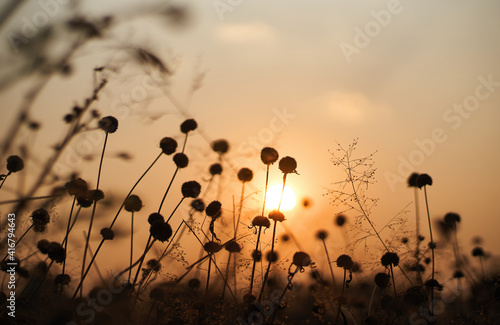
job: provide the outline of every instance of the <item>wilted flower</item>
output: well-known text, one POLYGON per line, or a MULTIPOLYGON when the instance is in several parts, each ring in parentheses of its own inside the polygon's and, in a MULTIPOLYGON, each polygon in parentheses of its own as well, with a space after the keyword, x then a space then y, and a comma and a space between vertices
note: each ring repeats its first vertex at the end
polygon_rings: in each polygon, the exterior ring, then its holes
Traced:
POLYGON ((344 268, 346 270, 351 270, 353 266, 353 262, 351 257, 345 254, 343 254, 338 257, 336 262, 338 267, 340 268, 344 268))
POLYGON ((177 167, 180 168, 184 168, 188 166, 189 160, 186 154, 182 153, 178 153, 174 155, 173 160, 177 167))
POLYGON ((168 240, 172 235, 172 229, 170 225, 168 223, 164 222, 154 222, 150 227, 150 233, 153 238, 159 241, 163 242, 168 240))
POLYGON ((267 165, 276 162, 279 157, 279 155, 277 151, 273 148, 269 147, 266 147, 261 150, 261 159, 263 163, 267 165))
POLYGON ((100 128, 107 133, 113 133, 117 130, 118 126, 118 121, 115 117, 111 116, 107 116, 103 118, 98 122, 100 128))
POLYGON ((263 227, 268 228, 270 227, 270 223, 269 218, 267 218, 263 216, 256 216, 253 220, 252 222, 252 226, 255 227, 263 227))
POLYGON ((98 189, 93 189, 95 190, 89 190, 88 193, 88 197, 93 201, 99 201, 103 199, 104 199, 105 196, 102 190, 98 189))
POLYGON ((269 218, 275 221, 276 222, 283 222, 285 219, 285 217, 283 213, 277 210, 273 210, 269 212, 269 218))
POLYGON ((110 228, 106 227, 101 229, 100 233, 103 238, 103 240, 112 240, 114 237, 114 231, 110 228))
POLYGON ((416 186, 420 188, 427 185, 432 185, 432 178, 427 174, 419 174, 417 178, 416 179, 416 186))
POLYGON ((218 201, 214 200, 206 207, 205 211, 207 215, 208 216, 214 218, 218 217, 220 215, 221 209, 221 203, 218 201))
POLYGON ((287 156, 286 156, 279 161, 279 168, 284 174, 295 173, 296 173, 297 163, 295 159, 291 157, 287 156))
POLYGON ((24 168, 24 162, 22 158, 16 155, 12 155, 7 158, 7 167, 6 165, 7 170, 11 173, 14 173, 20 171, 24 168))
POLYGON ((223 169, 221 164, 219 163, 215 163, 210 166, 209 171, 211 175, 219 175, 221 174, 223 169))
POLYGON ((238 173, 237 175, 239 180, 243 182, 248 182, 252 180, 253 178, 253 172, 251 169, 247 168, 241 168, 238 173))
POLYGON ((375 276, 375 284, 380 288, 386 288, 389 284, 390 280, 390 276, 388 274, 384 273, 377 273, 375 276))
POLYGON ((170 155, 176 151, 177 147, 177 141, 174 139, 170 137, 164 137, 160 142, 160 148, 163 150, 161 151, 167 155, 170 155))
POLYGON ((183 184, 181 190, 184 197, 186 197, 197 198, 199 195, 201 191, 201 186, 198 182, 194 181, 189 181, 184 183, 183 184))
POLYGON ((180 126, 180 128, 181 132, 186 134, 190 131, 192 131, 196 129, 197 127, 197 122, 193 119, 186 119, 180 126))
POLYGON ((382 265, 386 267, 390 265, 391 264, 394 266, 398 266, 399 262, 399 258, 397 254, 392 252, 387 252, 382 256, 381 261, 382 265))
POLYGON ((229 149, 229 144, 226 140, 222 139, 218 140, 216 140, 212 142, 211 146, 213 150, 214 151, 220 154, 226 154, 229 149))
POLYGON ((417 187, 417 182, 416 184, 417 177, 420 175, 417 173, 413 173, 408 177, 407 182, 409 187, 417 187))
POLYGON ((141 210, 142 206, 142 200, 136 195, 132 194, 125 199, 124 203, 124 207, 126 211, 131 212, 137 212, 141 210))

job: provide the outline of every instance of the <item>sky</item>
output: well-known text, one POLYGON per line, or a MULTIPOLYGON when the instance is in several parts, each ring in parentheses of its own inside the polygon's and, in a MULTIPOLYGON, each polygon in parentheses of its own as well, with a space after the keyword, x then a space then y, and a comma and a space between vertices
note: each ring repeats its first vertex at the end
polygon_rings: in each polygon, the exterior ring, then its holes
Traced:
MULTIPOLYGON (((153 0, 139 6, 133 1, 86 1, 80 10, 89 16, 116 13, 117 23, 106 37, 82 48, 74 57, 73 73, 68 77, 53 77, 36 101, 32 114, 45 127, 35 141, 41 158, 63 132, 62 116, 91 92, 93 85, 92 68, 106 64, 116 70, 105 73, 110 82, 95 106, 105 114, 119 115, 120 130, 110 138, 108 150, 112 163, 103 166, 103 188, 117 184, 116 196, 122 194, 158 153, 158 141, 165 136, 181 137, 177 128, 186 116, 195 118, 200 127, 188 141, 187 150, 193 168, 181 172, 179 181, 208 176, 206 170, 217 158, 207 144, 223 137, 232 146, 226 160, 228 173, 222 202, 230 215, 233 199, 238 200, 242 186, 237 182, 229 183, 240 167, 251 167, 256 174, 248 188, 247 221, 257 212, 265 179, 265 167, 259 160, 261 147, 272 146, 283 156, 292 156, 298 161, 297 174, 290 175, 286 181, 300 199, 307 197, 313 202, 310 208, 298 207, 287 213, 287 224, 304 243, 310 243, 318 229, 327 229, 333 233, 332 244, 342 251, 342 236, 332 223, 341 208, 331 205, 332 197, 329 193, 345 177, 343 169, 332 164, 332 153, 339 144, 346 148, 356 138, 359 144, 353 155, 361 158, 374 153, 375 182, 368 187, 367 194, 380 200, 371 211, 371 218, 379 229, 402 211, 405 221, 400 233, 414 229, 413 190, 407 187, 406 180, 411 172, 428 173, 434 180, 428 191, 431 219, 440 219, 448 212, 460 213, 459 239, 465 250, 470 250, 473 236, 482 236, 487 251, 498 254, 500 221, 497 204, 500 157, 500 109, 500 4, 495 1, 290 1, 189 1, 190 25, 173 29, 162 16, 145 14, 159 5, 153 0), (144 47, 155 53, 175 71, 168 83, 158 82, 137 65, 125 62, 130 45, 144 47), (127 163, 111 156, 126 151, 135 158, 127 163), (202 75, 201 87, 193 93, 189 91, 193 80, 202 75), (172 104, 167 94, 182 106, 181 111, 172 104)), ((2 65, 6 68, 20 59, 9 45, 8 32, 21 28, 39 12, 49 12, 38 2, 24 8, 2 31, 2 65)), ((2 100, 1 138, 5 138, 6 127, 13 119, 29 80, 0 93, 2 100)), ((141 188, 147 208, 157 204, 171 175, 168 161, 163 161, 161 166, 170 172, 156 176, 165 180, 141 188)), ((96 161, 71 163, 71 152, 56 169, 63 172, 74 167, 90 179, 95 178, 96 161)), ((89 143, 88 152, 95 156, 99 154, 103 137, 90 134, 69 147, 76 152, 89 143)), ((60 0, 51 21, 64 20, 69 5, 60 0)), ((281 183, 282 173, 274 165, 270 183, 281 183)), ((421 231, 428 231, 422 214, 421 231)), ((422 191, 420 211, 424 211, 422 191)), ((353 222, 355 213, 346 215, 353 222)))

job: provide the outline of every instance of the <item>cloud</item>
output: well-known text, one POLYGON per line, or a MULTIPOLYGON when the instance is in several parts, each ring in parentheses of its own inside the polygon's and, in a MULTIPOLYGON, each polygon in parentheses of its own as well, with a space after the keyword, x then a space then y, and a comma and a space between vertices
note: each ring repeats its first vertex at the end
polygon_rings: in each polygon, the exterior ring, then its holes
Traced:
POLYGON ((216 38, 222 41, 229 42, 236 42, 240 43, 245 42, 264 42, 271 41, 275 38, 275 34, 271 26, 262 22, 253 22, 251 23, 229 24, 223 24, 219 26, 216 30, 216 38))

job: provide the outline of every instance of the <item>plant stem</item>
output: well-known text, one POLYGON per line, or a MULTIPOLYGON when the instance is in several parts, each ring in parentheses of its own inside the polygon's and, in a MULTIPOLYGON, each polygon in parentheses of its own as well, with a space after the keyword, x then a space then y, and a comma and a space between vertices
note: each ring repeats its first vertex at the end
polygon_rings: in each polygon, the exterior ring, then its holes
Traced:
POLYGON ((133 246, 134 222, 134 213, 132 210, 131 215, 131 234, 130 253, 130 266, 127 283, 130 283, 131 277, 132 266, 133 258, 133 246))
MULTIPOLYGON (((424 185, 424 191, 426 207, 427 214, 428 218, 428 222, 430 235, 431 243, 432 267, 432 280, 434 280, 435 272, 435 258, 434 253, 435 245, 433 239, 432 229, 430 215, 428 201, 427 193, 426 189, 426 185, 424 185)), ((434 316, 434 304, 433 300, 434 292, 433 287, 431 287, 431 316, 435 317, 434 316)))
POLYGON ((329 267, 332 279, 332 284, 335 291, 336 289, 336 283, 333 270, 332 267, 331 262, 328 251, 326 244, 324 239, 322 239, 322 241, 325 251, 326 254, 329 267))

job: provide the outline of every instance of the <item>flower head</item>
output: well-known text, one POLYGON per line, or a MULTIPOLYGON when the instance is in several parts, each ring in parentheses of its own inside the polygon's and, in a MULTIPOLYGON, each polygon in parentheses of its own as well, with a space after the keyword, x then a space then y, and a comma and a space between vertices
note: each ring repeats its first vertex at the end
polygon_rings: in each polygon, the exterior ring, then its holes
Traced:
POLYGON ((220 175, 222 173, 223 169, 221 164, 219 163, 215 163, 210 166, 209 171, 212 176, 216 175, 220 175))
POLYGON ((221 212, 221 203, 218 201, 215 200, 208 204, 208 205, 205 210, 206 214, 210 217, 215 218, 219 217, 221 212))
POLYGON ((55 277, 54 282, 57 285, 69 285, 70 281, 71 283, 71 279, 70 275, 66 274, 59 274, 55 277))
POLYGON ((472 251, 472 256, 477 257, 485 256, 484 250, 481 247, 477 246, 479 247, 475 247, 472 251))
POLYGON ((174 163, 175 163, 178 168, 184 168, 188 166, 189 160, 186 154, 182 153, 176 153, 173 158, 174 163))
POLYGON ((33 230, 36 232, 42 232, 44 231, 46 226, 50 221, 50 216, 48 212, 44 208, 40 208, 36 210, 31 214, 31 215, 33 226, 33 230))
POLYGON ((148 223, 151 225, 152 225, 157 222, 163 222, 165 221, 163 216, 159 213, 153 213, 149 215, 148 219, 148 223))
POLYGON ((267 165, 275 163, 279 157, 279 155, 277 151, 273 148, 269 147, 266 147, 261 150, 261 159, 263 163, 267 165))
POLYGON ((283 213, 277 210, 273 210, 269 212, 269 218, 275 221, 276 222, 283 222, 285 219, 285 217, 283 213))
POLYGON ((211 146, 213 150, 214 151, 220 154, 224 154, 228 152, 229 148, 229 144, 226 140, 222 139, 220 139, 212 142, 211 146))
POLYGON ((353 261, 351 257, 347 255, 343 254, 338 257, 336 262, 338 267, 340 268, 344 268, 346 270, 351 270, 353 266, 353 261))
POLYGON ((52 260, 57 263, 61 263, 65 260, 66 256, 65 250, 64 249, 62 245, 56 242, 50 242, 48 248, 48 257, 52 260))
POLYGON ((300 252, 296 252, 293 256, 292 264, 296 265, 297 267, 302 268, 310 265, 312 261, 310 257, 307 253, 299 251, 300 252))
POLYGON ((328 232, 325 230, 320 230, 316 233, 316 237, 321 240, 325 240, 328 236, 328 232))
POLYGON ((86 181, 81 178, 77 178, 66 183, 65 186, 66 190, 67 190, 69 195, 81 196, 85 194, 88 190, 88 186, 86 181))
POLYGON ((416 179, 416 186, 419 188, 421 188, 427 185, 432 185, 433 182, 431 177, 427 174, 419 174, 417 178, 416 179))
POLYGON ((419 174, 414 172, 408 177, 407 182, 409 187, 417 187, 417 185, 416 180, 419 175, 419 174))
POLYGON ((222 246, 218 243, 214 241, 208 241, 204 246, 204 250, 208 253, 212 254, 217 252, 221 250, 222 248, 222 246))
POLYGON ((296 173, 297 163, 295 159, 291 157, 287 156, 286 156, 279 161, 279 168, 284 174, 295 173, 296 173))
POLYGON ((205 204, 203 200, 199 198, 195 199, 191 202, 191 207, 195 210, 199 212, 201 212, 205 210, 205 204))
POLYGON ((198 182, 194 181, 189 181, 184 183, 183 184, 181 190, 184 197, 186 197, 197 198, 199 195, 201 191, 201 186, 198 182))
POLYGON ((239 253, 241 250, 241 246, 234 240, 232 240, 227 243, 226 242, 225 246, 224 246, 227 251, 233 253, 239 253))
POLYGON ((9 172, 14 173, 20 171, 24 168, 24 162, 22 158, 16 155, 12 155, 7 158, 7 165, 6 167, 9 172))
POLYGON ((118 126, 118 121, 115 117, 111 116, 107 116, 103 118, 98 122, 99 128, 100 128, 107 133, 113 133, 117 130, 118 126))
POLYGON ((335 222, 337 226, 341 227, 345 224, 346 220, 346 217, 343 215, 341 214, 336 217, 335 222))
POLYGON ((105 240, 112 240, 114 237, 114 231, 110 228, 106 227, 101 229, 100 233, 104 241, 105 240))
POLYGON ((252 180, 253 178, 253 172, 251 169, 247 168, 241 168, 238 173, 237 175, 239 180, 243 182, 248 182, 252 180))
POLYGON ((186 119, 180 126, 180 128, 181 132, 186 134, 191 131, 195 130, 197 127, 197 122, 193 119, 186 119))
POLYGON ((131 212, 137 212, 141 210, 142 206, 142 201, 139 197, 139 196, 132 194, 125 199, 124 203, 124 207, 126 211, 131 212))
POLYGON ((168 223, 164 222, 154 222, 150 227, 150 233, 152 237, 156 240, 163 242, 168 240, 172 235, 172 229, 170 225, 168 223))
POLYGON ((277 261, 278 259, 278 255, 276 251, 270 251, 266 253, 266 260, 269 262, 273 263, 277 261))
POLYGON ((398 266, 399 262, 399 257, 396 253, 392 252, 387 252, 382 256, 381 261, 382 265, 386 267, 392 264, 394 266, 398 266))
POLYGON ((270 223, 269 218, 267 218, 263 216, 256 216, 252 221, 252 226, 255 227, 261 227, 268 228, 270 227, 270 223))
POLYGON ((253 250, 252 255, 252 259, 257 262, 260 262, 262 259, 262 254, 260 250, 253 250))
POLYGON ((461 221, 460 215, 456 213, 452 212, 448 212, 444 217, 444 221, 447 226, 453 228, 457 226, 455 225, 461 221))
POLYGON ((384 288, 388 287, 390 281, 390 277, 388 274, 384 273, 380 272, 382 273, 377 273, 374 280, 376 285, 380 288, 384 288))
POLYGON ((174 139, 170 137, 164 137, 160 142, 160 148, 163 150, 161 151, 167 155, 170 155, 176 151, 177 147, 177 141, 174 139))

